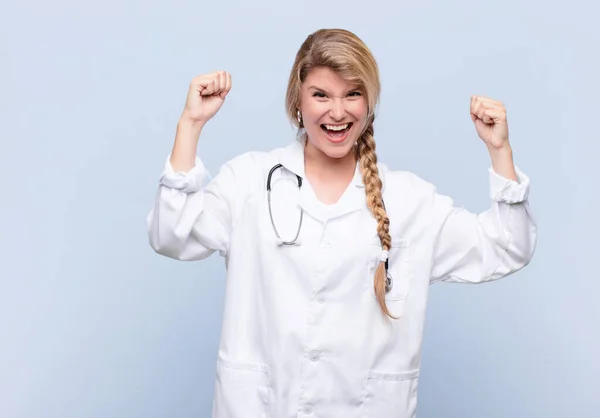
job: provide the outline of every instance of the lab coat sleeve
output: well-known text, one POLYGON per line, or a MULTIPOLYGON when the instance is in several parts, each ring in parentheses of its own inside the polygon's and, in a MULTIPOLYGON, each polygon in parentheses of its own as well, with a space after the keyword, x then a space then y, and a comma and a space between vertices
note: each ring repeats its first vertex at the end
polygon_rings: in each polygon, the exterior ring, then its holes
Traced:
POLYGON ((217 175, 211 180, 207 182, 208 174, 201 160, 196 156, 195 165, 189 172, 175 172, 169 162, 169 155, 159 182, 155 203, 147 217, 147 227, 150 245, 157 253, 179 260, 200 260, 206 258, 216 251, 224 256, 228 253, 230 236, 236 217, 240 210, 241 192, 243 188, 240 184, 240 172, 249 167, 243 167, 248 159, 239 157, 223 165, 217 175))
POLYGON ((517 181, 506 179, 497 174, 490 167, 489 172, 491 207, 487 210, 478 214, 454 206, 451 198, 433 192, 433 217, 434 247, 430 282, 479 283, 496 280, 516 272, 528 265, 533 256, 537 240, 537 227, 531 212, 528 198, 530 185, 530 179, 517 167, 517 181))

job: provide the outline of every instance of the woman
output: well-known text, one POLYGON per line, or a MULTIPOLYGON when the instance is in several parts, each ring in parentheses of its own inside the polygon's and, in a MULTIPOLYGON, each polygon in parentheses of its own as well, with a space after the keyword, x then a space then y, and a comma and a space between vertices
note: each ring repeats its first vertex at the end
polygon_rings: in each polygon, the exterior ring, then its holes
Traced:
POLYGON ((499 279, 528 265, 536 244, 536 227, 527 202, 529 179, 514 166, 503 104, 484 97, 471 97, 471 116, 477 132, 490 152, 491 207, 479 215, 454 207, 450 198, 437 194, 434 187, 411 173, 391 170, 377 162, 373 129, 374 114, 380 91, 378 67, 369 49, 354 34, 343 30, 319 30, 308 37, 299 50, 289 80, 286 99, 287 114, 299 128, 299 138, 290 145, 270 152, 248 152, 224 164, 218 175, 204 186, 205 170, 195 151, 202 128, 220 108, 231 88, 231 76, 224 72, 202 75, 192 81, 171 154, 167 160, 154 207, 148 218, 150 243, 156 252, 180 260, 201 260, 217 251, 225 257, 227 269, 226 298, 218 360, 213 416, 217 418, 258 417, 411 417, 415 415, 423 329, 429 285, 436 281, 476 283, 499 279))

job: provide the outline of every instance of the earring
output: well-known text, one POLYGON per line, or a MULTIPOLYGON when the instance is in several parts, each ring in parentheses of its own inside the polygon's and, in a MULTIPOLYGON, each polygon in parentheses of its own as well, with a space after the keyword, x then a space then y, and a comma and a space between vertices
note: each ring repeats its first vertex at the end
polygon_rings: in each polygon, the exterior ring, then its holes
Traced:
POLYGON ((297 109, 297 120, 299 125, 302 126, 302 118, 301 113, 299 109, 297 109))

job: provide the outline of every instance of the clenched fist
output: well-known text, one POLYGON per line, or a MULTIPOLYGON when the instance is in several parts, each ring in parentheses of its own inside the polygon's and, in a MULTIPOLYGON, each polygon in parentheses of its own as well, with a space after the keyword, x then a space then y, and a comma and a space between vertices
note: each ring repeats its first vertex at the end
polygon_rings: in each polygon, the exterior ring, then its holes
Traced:
POLYGON ((182 117, 192 122, 206 123, 216 114, 223 104, 225 99, 231 88, 232 83, 230 74, 224 71, 219 71, 208 74, 201 75, 193 79, 190 85, 182 117))
POLYGON ((480 138, 490 147, 497 149, 508 145, 508 130, 506 110, 502 103, 486 97, 478 96, 472 96, 470 104, 470 114, 472 119, 475 124, 476 130, 480 138))

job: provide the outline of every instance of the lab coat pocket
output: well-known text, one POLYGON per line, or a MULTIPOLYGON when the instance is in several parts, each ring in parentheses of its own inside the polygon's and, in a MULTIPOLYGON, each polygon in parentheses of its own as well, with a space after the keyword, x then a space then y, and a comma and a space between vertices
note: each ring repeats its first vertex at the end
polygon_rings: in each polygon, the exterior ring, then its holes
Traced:
POLYGON ((266 364, 236 362, 225 359, 220 352, 217 364, 217 377, 215 385, 214 409, 213 416, 220 418, 269 418, 270 376, 269 368, 266 364))
MULTIPOLYGON (((389 289, 386 295, 386 301, 392 302, 406 299, 410 291, 411 274, 410 251, 410 247, 408 239, 394 237, 392 240, 392 245, 389 251, 388 262, 389 269, 388 274, 388 283, 389 289)), ((378 236, 372 238, 371 242, 369 272, 372 278, 375 272, 381 260, 382 247, 378 236)), ((376 296, 372 285, 371 290, 373 297, 376 296)))
POLYGON ((379 418, 384 417, 413 418, 416 411, 418 378, 419 370, 413 370, 412 371, 396 373, 388 373, 373 371, 369 371, 364 386, 363 414, 361 414, 361 418, 379 418))

